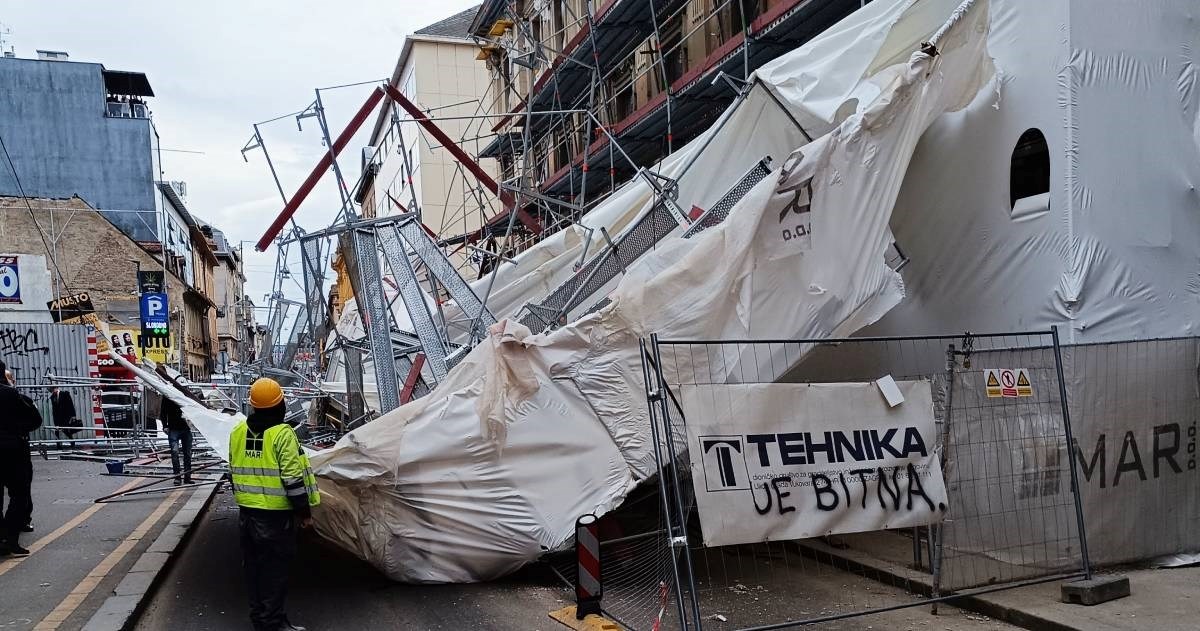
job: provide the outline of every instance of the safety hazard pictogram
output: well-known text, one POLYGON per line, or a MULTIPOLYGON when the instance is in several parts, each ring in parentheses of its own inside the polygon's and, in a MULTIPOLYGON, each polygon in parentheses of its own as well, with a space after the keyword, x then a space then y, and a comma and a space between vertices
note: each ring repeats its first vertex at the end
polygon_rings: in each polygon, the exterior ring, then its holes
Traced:
POLYGON ((1003 396, 1001 387, 998 375, 999 371, 995 369, 985 369, 986 377, 985 387, 988 398, 998 398, 1003 396))
POLYGON ((1029 379, 1028 371, 1022 368, 1017 370, 1016 390, 1019 397, 1031 397, 1033 394, 1031 383, 1029 379))
POLYGON ((988 398, 1005 398, 1032 397, 1033 393, 1028 370, 1023 368, 1011 369, 985 369, 985 390, 988 398))

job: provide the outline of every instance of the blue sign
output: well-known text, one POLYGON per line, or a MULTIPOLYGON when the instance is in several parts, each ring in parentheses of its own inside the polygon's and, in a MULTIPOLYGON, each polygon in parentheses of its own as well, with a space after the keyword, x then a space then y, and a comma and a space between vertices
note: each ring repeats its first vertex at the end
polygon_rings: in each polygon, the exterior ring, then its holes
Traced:
POLYGON ((0 256, 0 303, 22 303, 19 282, 18 256, 0 256))
POLYGON ((164 337, 168 335, 169 315, 167 294, 151 292, 140 294, 140 314, 143 331, 154 337, 164 337))

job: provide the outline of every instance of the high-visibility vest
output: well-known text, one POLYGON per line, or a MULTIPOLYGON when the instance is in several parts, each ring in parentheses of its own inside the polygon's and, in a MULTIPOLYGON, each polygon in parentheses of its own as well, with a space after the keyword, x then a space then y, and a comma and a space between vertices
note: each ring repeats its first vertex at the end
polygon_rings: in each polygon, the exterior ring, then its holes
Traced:
POLYGON ((319 505, 320 498, 314 474, 294 432, 287 424, 274 425, 260 435, 252 433, 244 420, 234 428, 230 437, 230 467, 236 503, 244 507, 273 510, 292 510, 290 496, 307 496, 309 506, 319 505))

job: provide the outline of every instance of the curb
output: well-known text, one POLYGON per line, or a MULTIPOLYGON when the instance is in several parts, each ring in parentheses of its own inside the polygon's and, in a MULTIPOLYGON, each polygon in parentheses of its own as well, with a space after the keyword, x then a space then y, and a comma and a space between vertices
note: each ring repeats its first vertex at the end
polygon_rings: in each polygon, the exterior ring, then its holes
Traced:
MULTIPOLYGON (((897 565, 848 549, 836 549, 817 540, 810 540, 796 544, 804 554, 819 559, 821 555, 837 560, 841 567, 881 583, 895 587, 927 597, 932 594, 932 583, 930 575, 897 565)), ((1073 626, 1004 604, 991 598, 989 594, 963 595, 945 604, 967 610, 1032 631, 1088 631, 1088 629, 1073 626)))
POLYGON ((175 513, 152 544, 142 554, 109 596, 83 627, 83 631, 122 631, 128 627, 145 604, 159 582, 165 575, 176 553, 194 529, 200 515, 206 511, 213 498, 224 483, 223 479, 210 487, 196 489, 181 508, 175 513))

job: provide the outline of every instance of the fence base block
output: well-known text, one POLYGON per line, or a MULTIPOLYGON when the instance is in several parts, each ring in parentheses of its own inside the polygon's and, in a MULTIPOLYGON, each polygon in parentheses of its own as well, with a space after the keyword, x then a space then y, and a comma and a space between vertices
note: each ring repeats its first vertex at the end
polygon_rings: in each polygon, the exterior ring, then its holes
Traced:
POLYGON ((1062 602, 1090 606, 1096 605, 1129 596, 1131 592, 1129 579, 1124 576, 1102 576, 1087 580, 1082 580, 1061 584, 1062 602))
POLYGON ((620 627, 617 623, 597 615, 592 614, 588 615, 581 620, 576 619, 576 606, 572 605, 562 609, 550 612, 549 617, 576 631, 619 631, 620 627))

